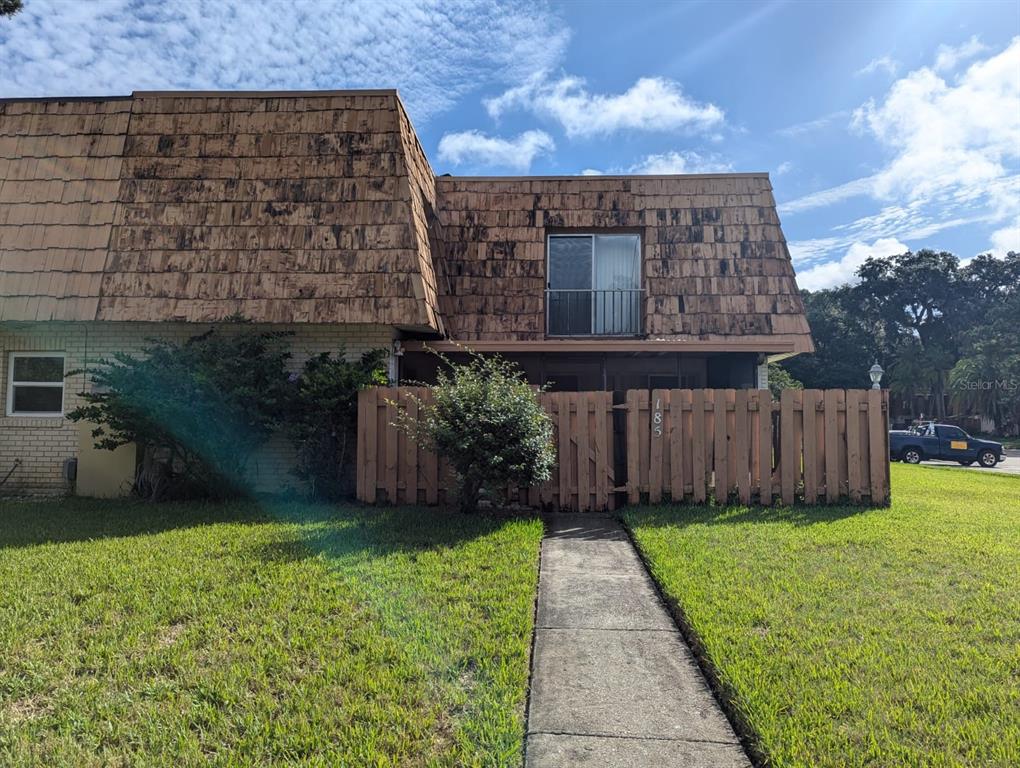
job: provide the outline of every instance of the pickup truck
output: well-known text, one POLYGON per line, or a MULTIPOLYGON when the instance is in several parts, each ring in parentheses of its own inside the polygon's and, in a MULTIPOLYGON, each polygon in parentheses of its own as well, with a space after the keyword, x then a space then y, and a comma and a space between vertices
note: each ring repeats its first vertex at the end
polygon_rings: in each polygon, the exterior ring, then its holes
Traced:
POLYGON ((969 466, 977 462, 982 468, 992 468, 1005 459, 1002 444, 991 441, 973 438, 957 426, 931 423, 923 423, 908 430, 894 430, 889 433, 890 457, 894 460, 901 460, 907 463, 917 464, 924 460, 934 459, 956 461, 963 466, 969 466))

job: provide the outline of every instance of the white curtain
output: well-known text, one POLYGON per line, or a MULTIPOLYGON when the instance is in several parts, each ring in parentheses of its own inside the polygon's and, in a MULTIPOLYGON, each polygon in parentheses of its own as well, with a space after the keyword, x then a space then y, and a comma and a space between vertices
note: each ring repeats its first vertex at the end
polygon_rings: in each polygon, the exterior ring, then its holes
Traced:
POLYGON ((638 235, 595 235, 594 259, 594 302, 593 312, 594 334, 617 334, 638 333, 640 329, 640 294, 636 289, 640 289, 640 268, 639 239, 638 235))

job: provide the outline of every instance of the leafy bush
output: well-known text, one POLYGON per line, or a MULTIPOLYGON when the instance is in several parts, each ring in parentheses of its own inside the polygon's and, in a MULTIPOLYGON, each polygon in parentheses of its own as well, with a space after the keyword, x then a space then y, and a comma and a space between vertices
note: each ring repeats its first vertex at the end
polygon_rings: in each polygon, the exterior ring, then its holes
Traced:
POLYGON ((305 364, 301 374, 296 377, 297 389, 288 419, 287 427, 297 447, 298 463, 295 474, 308 483, 312 495, 324 499, 336 500, 351 495, 353 462, 357 425, 357 396, 360 389, 368 386, 386 384, 386 349, 368 351, 357 360, 348 361, 342 348, 335 357, 328 353, 312 357, 305 364))
POLYGON ((249 459, 280 425, 291 391, 285 368, 289 354, 280 342, 287 332, 259 332, 236 320, 180 343, 152 339, 139 358, 119 352, 87 372, 93 384, 92 392, 81 393, 86 403, 69 413, 70 420, 96 423, 93 433, 98 448, 113 449, 130 442, 136 443, 144 460, 136 482, 136 492, 150 498, 201 495, 220 497, 242 494, 247 488, 246 477, 249 459))
POLYGON ((788 389, 798 390, 803 389, 802 383, 795 378, 784 368, 780 364, 770 362, 768 365, 768 380, 769 388, 773 397, 780 398, 783 390, 788 389))
POLYGON ((509 483, 524 487, 549 480, 555 460, 551 420, 538 403, 536 392, 513 364, 497 356, 472 355, 468 364, 447 363, 449 370, 439 369, 431 403, 419 402, 419 420, 414 423, 401 414, 398 423, 418 444, 448 459, 456 475, 459 506, 463 512, 475 512, 482 490, 503 495, 509 483))

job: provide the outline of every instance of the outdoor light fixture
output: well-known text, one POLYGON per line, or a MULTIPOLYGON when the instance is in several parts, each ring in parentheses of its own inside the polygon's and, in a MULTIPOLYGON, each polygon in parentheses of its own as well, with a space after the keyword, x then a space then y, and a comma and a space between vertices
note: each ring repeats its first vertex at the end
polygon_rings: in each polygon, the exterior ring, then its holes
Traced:
POLYGON ((872 382, 872 389, 880 389, 880 382, 884 372, 877 362, 869 369, 869 375, 872 382))

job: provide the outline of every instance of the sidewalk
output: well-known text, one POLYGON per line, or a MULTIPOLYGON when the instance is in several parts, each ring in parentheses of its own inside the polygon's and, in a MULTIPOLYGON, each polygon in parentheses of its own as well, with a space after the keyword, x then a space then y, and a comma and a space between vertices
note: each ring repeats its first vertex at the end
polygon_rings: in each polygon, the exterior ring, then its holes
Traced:
POLYGON ((686 766, 701 768, 732 768, 751 764, 709 689, 691 653, 662 604, 642 564, 619 523, 606 516, 588 515, 556 515, 543 545, 527 736, 526 768, 569 767, 632 768, 686 766))

